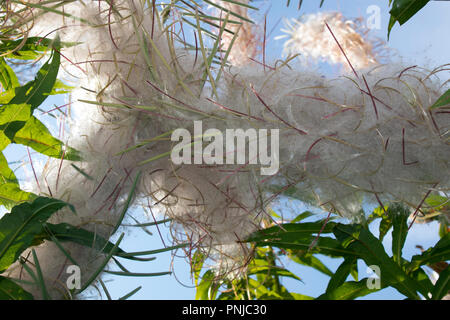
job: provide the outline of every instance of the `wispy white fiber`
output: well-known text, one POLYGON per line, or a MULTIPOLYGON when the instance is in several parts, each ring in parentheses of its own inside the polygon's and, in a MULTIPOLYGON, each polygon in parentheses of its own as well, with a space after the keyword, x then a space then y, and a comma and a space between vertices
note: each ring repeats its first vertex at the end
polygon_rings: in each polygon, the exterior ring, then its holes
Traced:
MULTIPOLYGON (((442 93, 438 78, 425 70, 395 65, 378 65, 371 69, 359 69, 376 63, 368 47, 357 37, 343 44, 359 75, 328 80, 316 72, 282 67, 273 70, 251 62, 225 70, 217 84, 217 95, 213 94, 211 85, 202 86, 203 60, 182 48, 172 47, 158 20, 153 21, 139 1, 113 1, 121 17, 104 1, 86 3, 76 2, 65 5, 66 12, 81 12, 91 25, 80 24, 69 28, 58 15, 49 14, 36 22, 35 33, 42 35, 60 27, 61 40, 83 42, 78 46, 63 50, 65 71, 79 77, 79 86, 72 94, 69 145, 83 152, 84 162, 49 160, 40 177, 41 193, 71 202, 76 207, 77 215, 64 211, 57 214, 51 222, 67 222, 93 230, 108 238, 138 171, 143 173, 135 195, 139 202, 150 204, 153 211, 173 218, 174 241, 190 241, 192 248, 200 249, 215 261, 214 267, 218 274, 239 275, 251 253, 248 245, 241 241, 260 227, 261 219, 269 217, 268 210, 273 199, 289 187, 296 187, 317 205, 353 220, 360 220, 362 199, 378 204, 401 200, 415 209, 429 190, 448 191, 450 149, 448 144, 449 114, 430 107, 442 93), (193 131, 193 120, 203 120, 203 129, 216 128, 222 132, 234 128, 280 129, 280 171, 275 177, 259 176, 259 165, 186 165, 176 166, 164 155, 174 146, 168 139, 170 131, 180 127, 193 131), (71 164, 77 165, 90 179, 76 171, 71 164)), ((64 292, 65 268, 71 262, 52 244, 46 242, 36 250, 52 293, 64 292)), ((340 62, 344 60, 317 20, 307 22, 302 33, 309 48, 318 48, 308 54, 340 62)), ((86 279, 103 258, 90 250, 66 243, 66 248, 81 265, 86 279)), ((354 31, 353 26, 337 15, 326 17, 338 37, 354 31)), ((19 277, 18 266, 12 275, 19 277)))

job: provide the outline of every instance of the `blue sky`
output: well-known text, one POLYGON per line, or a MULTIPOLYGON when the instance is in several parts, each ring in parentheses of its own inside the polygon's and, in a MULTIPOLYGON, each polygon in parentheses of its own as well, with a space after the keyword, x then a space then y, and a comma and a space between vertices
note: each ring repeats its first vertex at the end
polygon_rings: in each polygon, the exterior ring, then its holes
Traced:
MULTIPOLYGON (((405 65, 417 64, 430 68, 449 62, 450 42, 445 39, 447 33, 450 29, 450 3, 442 2, 430 2, 417 16, 400 28, 397 24, 392 31, 388 46, 396 52, 396 59, 402 60, 405 65)), ((169 253, 156 255, 157 260, 144 263, 124 263, 129 270, 135 272, 156 272, 173 270, 175 275, 150 278, 121 278, 107 275, 103 278, 114 300, 139 286, 143 288, 132 298, 137 299, 194 299, 195 293, 190 276, 188 263, 182 258, 172 258, 169 253)), ((378 5, 381 10, 381 30, 373 30, 374 35, 386 40, 388 20, 388 0, 325 0, 323 7, 319 9, 320 0, 303 1, 302 9, 297 12, 297 0, 292 0, 291 6, 287 9, 285 0, 267 1, 254 1, 257 6, 261 5, 263 9, 256 16, 256 20, 262 21, 262 17, 267 9, 268 21, 268 31, 273 30, 267 42, 268 54, 270 58, 277 58, 281 56, 283 41, 275 41, 275 37, 283 33, 279 30, 284 26, 280 18, 297 18, 302 14, 323 11, 340 11, 348 18, 367 17, 366 11, 369 5, 378 5)), ((285 266, 302 278, 303 284, 284 279, 284 284, 292 291, 313 296, 323 293, 328 281, 327 277, 312 269, 284 261, 285 266)), ((125 238, 121 246, 124 250, 135 251, 163 248, 163 243, 156 228, 152 227, 153 237, 137 229, 127 229, 125 238)), ((415 225, 408 236, 404 252, 406 259, 419 252, 414 246, 419 244, 426 248, 433 245, 437 240, 437 224, 415 225)), ((404 297, 392 289, 386 289, 367 297, 374 299, 400 299, 404 297)), ((15 161, 24 156, 23 150, 11 146, 7 151, 8 160, 15 161)), ((47 99, 45 109, 51 109, 52 104, 63 105, 61 98, 47 99)), ((341 260, 322 259, 332 270, 336 270, 341 260)), ((292 207, 298 213, 302 208, 301 203, 286 203, 285 211, 292 207)), ((170 236, 167 228, 160 226, 165 243, 170 243, 170 236)), ((391 237, 389 233, 383 241, 389 254, 391 237)), ((360 264, 360 278, 365 277, 365 266, 360 264)), ((141 210, 135 210, 135 217, 141 216, 140 221, 144 220, 141 210)), ((372 228, 377 231, 377 223, 373 223, 372 228)))

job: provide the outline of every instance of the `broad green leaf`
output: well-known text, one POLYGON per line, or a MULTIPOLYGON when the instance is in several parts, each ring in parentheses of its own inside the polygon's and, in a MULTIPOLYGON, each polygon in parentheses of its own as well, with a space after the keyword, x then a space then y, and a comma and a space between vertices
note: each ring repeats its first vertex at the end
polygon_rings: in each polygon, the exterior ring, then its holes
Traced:
POLYGON ((21 190, 19 184, 12 182, 5 183, 0 183, 0 205, 4 206, 9 210, 15 205, 32 199, 37 196, 32 193, 21 190))
POLYGON ((439 300, 449 293, 450 289, 450 268, 448 265, 447 268, 439 274, 439 278, 436 283, 432 292, 432 299, 435 300, 439 300))
POLYGON ((406 22, 426 5, 430 0, 393 0, 392 7, 390 11, 391 17, 391 21, 394 21, 389 23, 388 33, 388 37, 391 30, 395 22, 398 21, 401 26, 406 22))
POLYGON ((14 183, 18 184, 17 178, 16 177, 13 171, 9 168, 7 160, 4 156, 0 151, 0 184, 9 183, 14 183))
POLYGON ((16 132, 20 130, 25 124, 31 116, 31 106, 27 104, 9 104, 7 105, 0 106, 0 151, 2 151, 6 146, 10 144, 13 139, 16 132))
POLYGON ((4 92, 5 91, 17 87, 20 85, 16 75, 15 74, 11 67, 8 65, 3 57, 0 57, 0 83, 2 84, 4 92))
POLYGON ((357 259, 354 257, 348 257, 350 258, 346 258, 338 268, 334 274, 331 278, 328 284, 326 291, 328 293, 330 293, 334 291, 344 283, 348 277, 357 259))
POLYGON ((333 290, 322 295, 317 298, 319 300, 352 300, 357 298, 377 291, 376 289, 369 289, 367 285, 367 279, 363 279, 357 282, 353 281, 343 283, 342 285, 338 287, 333 290))
POLYGON ((419 285, 419 291, 423 296, 428 298, 433 289, 433 284, 428 276, 422 268, 418 268, 418 269, 411 273, 409 273, 409 276, 415 280, 419 285))
POLYGON ((360 225, 349 225, 337 224, 333 231, 337 239, 342 243, 343 247, 353 250, 363 259, 368 266, 373 265, 379 266, 381 271, 381 280, 382 286, 393 286, 400 292, 410 298, 414 299, 418 299, 417 291, 420 289, 418 284, 406 274, 404 270, 387 255, 381 242, 366 229, 360 225))
POLYGON ((11 279, 4 277, 0 276, 0 300, 33 300, 33 296, 28 292, 23 289, 13 281, 11 279))
POLYGON ((431 109, 437 108, 450 105, 450 89, 449 89, 439 98, 438 99, 430 108, 431 109))
POLYGON ((76 150, 66 146, 59 140, 53 137, 49 131, 42 122, 33 116, 32 115, 22 128, 18 131, 16 133, 13 139, 13 143, 21 144, 32 148, 39 153, 56 158, 62 158, 64 153, 64 159, 69 160, 81 160, 81 158, 76 150))
POLYGON ((14 88, 1 92, 0 93, 0 105, 3 105, 8 103, 15 95, 15 89, 14 88))
POLYGON ((441 196, 437 194, 431 194, 426 198, 425 202, 427 205, 431 207, 435 210, 439 210, 443 209, 446 205, 450 205, 450 200, 446 197, 441 196))
POLYGON ((41 234, 43 230, 43 224, 53 214, 67 205, 74 212, 74 207, 60 200, 40 197, 29 203, 25 203, 15 206, 10 213, 4 215, 0 221, 0 272, 4 271, 19 257, 21 253, 31 245, 36 235, 41 234))

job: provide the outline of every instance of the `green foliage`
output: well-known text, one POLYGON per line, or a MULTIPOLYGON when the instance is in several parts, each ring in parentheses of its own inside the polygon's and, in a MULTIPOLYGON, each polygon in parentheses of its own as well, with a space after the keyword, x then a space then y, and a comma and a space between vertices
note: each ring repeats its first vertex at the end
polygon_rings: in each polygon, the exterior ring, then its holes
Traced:
POLYGON ((71 88, 57 79, 60 63, 60 50, 62 46, 68 46, 73 44, 61 44, 58 38, 54 40, 43 38, 30 37, 26 39, 10 40, 3 39, 0 43, 0 50, 4 55, 0 60, 0 81, 2 88, 0 96, 0 204, 11 210, 13 205, 35 198, 32 194, 21 190, 18 182, 13 172, 8 166, 7 160, 1 152, 11 143, 27 146, 44 155, 57 158, 63 158, 69 160, 81 160, 80 155, 77 151, 65 145, 58 139, 52 136, 50 132, 40 120, 33 116, 33 112, 51 95, 67 93, 71 88), (33 60, 42 56, 45 52, 51 50, 51 56, 42 66, 37 73, 34 79, 21 86, 16 75, 13 70, 8 64, 7 59, 33 60))
MULTIPOLYGON (((449 290, 449 275, 448 266, 442 271, 438 282, 434 286, 423 268, 450 259, 450 237, 448 233, 433 247, 414 257, 409 261, 402 257, 402 251, 408 232, 407 220, 410 212, 406 207, 398 204, 392 204, 384 208, 376 208, 366 221, 370 223, 376 219, 381 219, 380 234, 378 238, 371 233, 367 224, 345 224, 321 220, 314 222, 303 222, 309 215, 308 211, 299 215, 290 223, 275 225, 251 234, 246 240, 254 249, 254 258, 247 267, 244 279, 220 281, 214 278, 212 272, 207 270, 197 290, 197 299, 215 298, 226 299, 313 299, 298 293, 290 293, 279 281, 279 277, 287 277, 300 281, 299 277, 288 270, 277 265, 274 252, 279 249, 278 256, 285 256, 295 262, 315 269, 330 277, 326 291, 315 299, 324 300, 340 300, 355 299, 388 287, 394 288, 409 299, 441 299, 449 290), (379 287, 368 286, 370 278, 358 279, 358 261, 362 261, 368 266, 377 266, 381 271, 379 287), (340 258, 344 260, 334 273, 318 259, 317 254, 325 255, 332 258, 340 258), (392 257, 387 254, 382 243, 384 236, 392 227, 392 257), (351 275, 355 281, 347 280, 351 275), (217 290, 222 292, 217 297, 217 290)), ((432 195, 426 202, 442 206, 445 200, 432 195)), ((198 278, 199 269, 197 268, 196 273, 198 278)))
POLYGON ((399 22, 400 25, 402 25, 406 22, 425 6, 430 0, 389 0, 389 4, 393 3, 390 12, 391 15, 388 27, 388 39, 390 34, 391 30, 396 22, 399 22))
MULTIPOLYGON (((32 203, 27 202, 14 206, 10 213, 5 214, 0 220, 0 273, 4 272, 12 263, 16 262, 26 249, 32 249, 35 272, 25 263, 21 264, 30 275, 41 290, 44 298, 51 298, 47 291, 38 260, 32 248, 46 241, 53 241, 73 265, 78 265, 74 258, 63 248, 62 243, 72 242, 97 251, 105 256, 104 262, 83 284, 82 289, 73 293, 80 293, 90 286, 104 270, 107 263, 114 257, 138 261, 150 261, 156 259, 152 257, 141 257, 145 255, 151 255, 184 247, 183 245, 142 252, 127 253, 119 247, 123 234, 116 243, 112 243, 94 232, 65 223, 53 224, 46 222, 53 214, 66 207, 74 212, 74 208, 66 202, 50 198, 38 197, 32 203)), ((11 279, 0 276, 0 300, 7 299, 23 300, 34 298, 25 291, 11 279)), ((171 272, 143 273, 133 273, 126 270, 122 272, 106 271, 113 274, 125 276, 159 276, 169 274, 171 272)), ((120 298, 127 299, 138 291, 137 289, 120 298)))
POLYGON ((0 276, 0 300, 33 300, 33 296, 29 293, 21 288, 21 287, 11 280, 11 279, 0 276))
POLYGON ((35 237, 43 232, 43 223, 47 221, 54 213, 68 205, 73 211, 73 207, 62 201, 54 199, 39 197, 31 203, 24 203, 14 207, 11 212, 5 215, 0 221, 0 273, 7 269, 13 262, 17 260, 21 253, 33 244, 35 237))
POLYGON ((431 109, 444 107, 448 107, 450 104, 450 89, 449 89, 429 108, 431 109))

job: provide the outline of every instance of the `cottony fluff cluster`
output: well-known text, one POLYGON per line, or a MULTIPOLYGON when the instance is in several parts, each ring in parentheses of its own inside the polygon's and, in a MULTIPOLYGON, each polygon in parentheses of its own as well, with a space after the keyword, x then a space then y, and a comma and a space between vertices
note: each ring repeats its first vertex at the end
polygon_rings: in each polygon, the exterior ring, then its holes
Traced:
POLYGON ((292 19, 292 21, 285 20, 286 29, 281 30, 287 34, 275 38, 280 39, 287 38, 284 44, 284 53, 286 56, 300 54, 299 58, 306 60, 310 58, 314 60, 320 60, 343 65, 349 67, 348 61, 341 51, 343 50, 354 67, 360 69, 376 65, 377 61, 373 44, 364 38, 367 32, 356 20, 348 20, 343 17, 341 13, 335 12, 321 13, 304 15, 300 20, 292 19))
MULTIPOLYGON (((78 88, 72 94, 69 144, 82 152, 84 161, 75 163, 90 179, 75 169, 70 161, 50 160, 40 176, 34 192, 65 200, 75 205, 77 215, 62 210, 51 222, 67 222, 94 230, 101 236, 109 237, 138 171, 142 173, 135 197, 152 210, 172 217, 175 241, 190 241, 191 247, 201 250, 214 260, 216 273, 238 275, 250 255, 249 248, 240 241, 259 228, 273 199, 289 187, 295 187, 317 205, 354 220, 358 220, 363 199, 376 203, 403 201, 416 208, 429 190, 448 191, 450 149, 448 144, 449 114, 441 109, 429 109, 442 92, 434 73, 393 65, 358 71, 358 75, 331 80, 308 70, 298 71, 283 67, 265 68, 253 62, 223 70, 221 79, 213 84, 204 84, 204 62, 202 58, 174 44, 158 18, 139 1, 116 0, 112 7, 112 1, 76 2, 65 5, 63 11, 82 17, 90 23, 72 24, 58 15, 48 14, 35 22, 34 34, 45 35, 57 29, 62 41, 81 43, 75 47, 63 50, 65 71, 80 78, 78 88), (175 165, 164 155, 171 150, 170 132, 178 127, 193 131, 193 120, 203 120, 203 131, 213 127, 223 132, 227 129, 280 129, 280 170, 276 176, 260 176, 258 165, 175 165)), ((64 293, 67 259, 51 242, 36 248, 51 294, 64 293)), ((102 261, 98 253, 67 243, 66 248, 82 267, 82 274, 87 276, 102 261)), ((374 62, 362 42, 355 50, 349 41, 344 47, 355 66, 365 66, 374 62)), ((332 43, 305 32, 320 52, 333 48, 332 43)), ((11 277, 25 276, 17 265, 11 268, 11 277)), ((351 30, 351 26, 344 23, 342 30, 351 30)))
POLYGON ((250 20, 247 7, 249 2, 248 0, 243 0, 237 1, 239 4, 221 0, 213 0, 212 2, 217 5, 215 15, 225 20, 227 15, 230 22, 223 26, 226 30, 221 37, 221 43, 224 54, 230 49, 228 56, 228 61, 236 66, 241 66, 247 64, 249 60, 257 55, 260 42, 259 31, 256 25, 249 22, 250 20))

